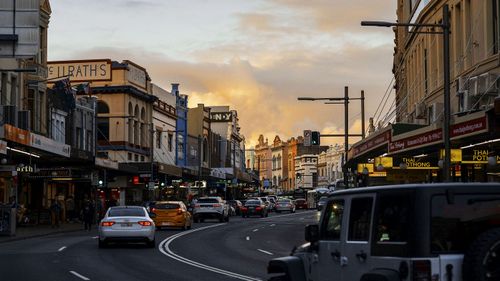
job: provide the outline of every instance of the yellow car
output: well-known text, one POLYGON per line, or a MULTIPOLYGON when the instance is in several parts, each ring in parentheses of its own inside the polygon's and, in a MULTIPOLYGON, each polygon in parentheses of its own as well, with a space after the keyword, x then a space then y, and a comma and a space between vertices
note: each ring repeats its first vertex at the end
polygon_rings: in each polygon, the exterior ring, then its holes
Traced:
POLYGON ((191 228, 193 223, 193 219, 191 214, 187 211, 187 207, 185 205, 182 201, 157 201, 154 205, 150 206, 150 212, 155 213, 156 217, 153 218, 155 225, 158 229, 162 227, 180 227, 185 230, 191 228))

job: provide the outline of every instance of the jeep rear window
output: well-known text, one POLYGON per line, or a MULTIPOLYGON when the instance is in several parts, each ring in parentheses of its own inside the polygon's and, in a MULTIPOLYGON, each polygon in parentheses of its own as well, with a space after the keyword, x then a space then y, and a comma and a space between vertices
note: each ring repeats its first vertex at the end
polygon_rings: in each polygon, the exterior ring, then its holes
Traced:
POLYGON ((464 252, 476 237, 481 233, 493 227, 500 227, 500 194, 456 194, 447 198, 445 194, 432 196, 431 243, 431 251, 434 253, 443 253, 464 252))

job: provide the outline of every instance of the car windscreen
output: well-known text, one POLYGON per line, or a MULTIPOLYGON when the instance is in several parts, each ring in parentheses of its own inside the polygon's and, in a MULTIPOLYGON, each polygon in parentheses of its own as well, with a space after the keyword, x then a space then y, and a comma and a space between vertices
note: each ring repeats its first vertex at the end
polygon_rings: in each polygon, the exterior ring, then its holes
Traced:
POLYGON ((259 206, 261 204, 260 201, 256 200, 250 200, 246 202, 245 205, 246 206, 259 206))
POLYGON ((176 209, 180 208, 179 204, 175 203, 158 203, 154 206, 156 210, 157 209, 161 209, 166 210, 176 209))
POLYGON ((197 203, 219 203, 217 199, 215 198, 202 198, 198 200, 197 203))
POLYGON ((284 203, 291 203, 291 200, 285 200, 287 199, 283 200, 278 200, 278 203, 281 203, 279 204, 284 203))
POLYGON ((113 208, 109 210, 108 217, 122 217, 127 216, 134 217, 136 216, 141 217, 145 216, 145 213, 143 209, 141 208, 113 208))

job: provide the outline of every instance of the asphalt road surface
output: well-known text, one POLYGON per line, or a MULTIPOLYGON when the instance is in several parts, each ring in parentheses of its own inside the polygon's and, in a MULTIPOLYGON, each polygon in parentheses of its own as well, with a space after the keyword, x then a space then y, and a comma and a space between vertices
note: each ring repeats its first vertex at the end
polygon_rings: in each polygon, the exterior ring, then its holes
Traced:
POLYGON ((269 260, 275 257, 289 255, 293 247, 304 243, 304 225, 318 222, 318 211, 299 211, 294 214, 279 214, 271 213, 268 218, 251 218, 231 217, 230 223, 219 223, 215 220, 195 224, 192 230, 184 231, 173 229, 164 229, 156 233, 157 248, 153 249, 148 248, 141 244, 121 244, 102 249, 97 248, 97 232, 79 232, 49 236, 0 244, 0 281, 32 281, 45 280, 56 281, 101 280, 105 281, 118 280, 261 280, 267 279, 266 267, 269 260))

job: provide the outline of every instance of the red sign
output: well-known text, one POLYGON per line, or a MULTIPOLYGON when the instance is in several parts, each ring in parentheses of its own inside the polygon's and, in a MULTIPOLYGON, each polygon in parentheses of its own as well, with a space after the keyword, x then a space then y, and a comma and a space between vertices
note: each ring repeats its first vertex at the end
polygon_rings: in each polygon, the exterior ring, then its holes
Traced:
POLYGON ((486 116, 482 116, 482 117, 467 121, 461 123, 455 124, 451 126, 450 134, 450 138, 458 137, 459 136, 468 135, 474 133, 479 133, 480 131, 487 130, 488 128, 487 120, 486 116))
POLYGON ((133 176, 133 184, 140 184, 139 176, 133 176))
POLYGON ((30 132, 13 126, 8 124, 4 124, 5 134, 5 139, 22 144, 26 145, 30 145, 30 132))
POLYGON ((415 136, 410 137, 400 140, 390 142, 387 150, 391 153, 396 152, 410 148, 414 148, 415 147, 434 143, 435 142, 442 142, 442 129, 436 129, 431 131, 419 134, 415 136))
POLYGON ((386 143, 390 140, 390 132, 389 130, 379 135, 358 145, 353 147, 350 153, 349 158, 351 159, 367 151, 386 143))

